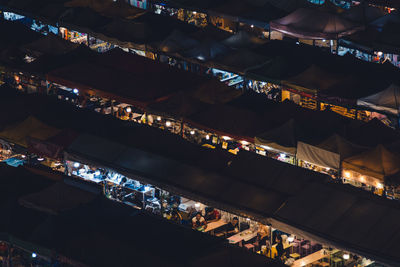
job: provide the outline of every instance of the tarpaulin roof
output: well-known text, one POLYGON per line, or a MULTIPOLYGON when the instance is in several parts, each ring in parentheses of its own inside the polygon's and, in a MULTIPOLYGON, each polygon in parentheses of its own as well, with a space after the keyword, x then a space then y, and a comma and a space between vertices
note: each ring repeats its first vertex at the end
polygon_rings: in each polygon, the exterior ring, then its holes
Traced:
POLYGON ((200 61, 208 61, 213 59, 219 55, 227 53, 230 49, 221 43, 214 41, 203 41, 196 46, 186 51, 183 51, 179 53, 182 57, 190 58, 194 58, 200 61))
POLYGON ((353 33, 363 28, 361 26, 342 17, 340 15, 316 9, 308 8, 300 8, 287 16, 270 22, 270 26, 272 30, 280 31, 280 32, 300 38, 309 39, 321 39, 334 40, 353 33))
POLYGON ((397 84, 392 84, 386 89, 376 94, 362 98, 357 100, 357 105, 367 107, 375 110, 382 111, 390 114, 399 115, 400 88, 397 84))
POLYGON ((40 191, 24 196, 19 199, 19 203, 28 208, 36 209, 42 211, 54 214, 68 210, 72 209, 78 206, 91 201, 96 197, 96 194, 86 191, 70 185, 68 185, 62 182, 59 182, 55 184, 40 191))
POLYGON ((359 98, 379 91, 384 89, 387 83, 380 77, 363 77, 349 73, 338 73, 331 70, 325 69, 316 65, 313 65, 303 72, 282 82, 282 84, 297 90, 311 93, 315 93, 320 96, 346 99, 354 101, 359 98))
POLYGON ((349 131, 346 136, 348 140, 354 143, 359 145, 371 147, 375 146, 379 144, 388 144, 395 141, 400 139, 400 136, 398 132, 384 124, 378 119, 374 118, 366 123, 362 123, 362 124, 354 128, 349 128, 349 131))
POLYGON ((138 16, 146 12, 145 10, 135 7, 126 2, 120 1, 98 0, 72 0, 63 4, 67 7, 86 7, 90 8, 103 15, 112 17, 133 18, 138 16))
POLYGON ((389 177, 398 174, 400 171, 400 157, 394 154, 389 151, 382 145, 378 145, 378 146, 370 150, 343 160, 342 165, 344 169, 353 170, 359 173, 373 177, 378 179, 384 183, 386 177, 389 177))
POLYGON ((47 125, 35 118, 35 117, 30 116, 22 122, 16 124, 5 128, 4 130, 0 132, 0 138, 1 138, 24 147, 27 147, 27 138, 32 137, 41 140, 45 140, 53 136, 54 136, 60 132, 60 130, 47 125))
POLYGON ((279 18, 287 14, 286 12, 272 5, 266 1, 258 1, 236 0, 230 0, 223 3, 212 8, 208 9, 208 13, 212 15, 215 14, 225 16, 232 18, 236 21, 243 22, 255 25, 261 28, 266 28, 271 20, 279 18))
POLYGON ((321 233, 321 237, 329 239, 334 247, 341 248, 346 251, 351 251, 356 252, 363 249, 365 257, 372 258, 390 266, 397 266, 399 261, 398 252, 400 248, 398 240, 400 237, 398 233, 400 229, 397 221, 400 220, 400 210, 398 205, 387 200, 386 201, 378 197, 371 197, 368 192, 361 192, 354 188, 337 185, 326 185, 315 183, 309 185, 306 189, 301 191, 297 196, 290 199, 280 209, 276 214, 276 219, 283 223, 277 223, 277 228, 289 232, 303 233, 310 238, 319 241, 320 237, 307 235, 306 231, 312 231, 315 233, 321 233), (351 247, 345 247, 345 244, 351 244, 351 247))
POLYGON ((0 48, 4 49, 4 48, 20 46, 20 45, 27 44, 36 40, 42 37, 42 35, 38 33, 31 30, 20 23, 16 22, 12 22, 4 20, 0 20, 0 34, 3 36, 12 36, 12 38, 1 38, 0 43, 0 48))
POLYGON ((231 48, 237 49, 254 47, 266 43, 266 40, 263 40, 244 31, 240 31, 235 34, 226 39, 226 40, 222 41, 223 44, 231 48))
POLYGON ((400 7, 400 1, 398 0, 367 0, 368 2, 372 4, 381 6, 385 7, 389 7, 398 8, 400 7))
POLYGON ((151 45, 154 46, 160 51, 168 53, 173 53, 181 51, 187 50, 194 47, 199 43, 198 41, 194 39, 189 37, 183 33, 175 29, 172 33, 163 40, 155 44, 151 45))
POLYGON ((213 206, 238 212, 240 214, 245 210, 267 215, 277 209, 283 202, 285 198, 283 195, 273 191, 273 190, 260 188, 253 185, 230 179, 229 177, 213 172, 207 171, 196 166, 182 163, 175 160, 163 157, 153 153, 149 153, 135 148, 123 146, 114 142, 88 135, 82 135, 68 148, 68 151, 65 155, 66 159, 105 165, 105 167, 113 168, 122 173, 128 176, 136 176, 149 183, 160 187, 206 203, 212 203, 213 206))
POLYGON ((340 159, 344 159, 360 153, 366 150, 368 148, 361 146, 357 145, 350 142, 340 135, 336 134, 334 134, 323 141, 316 146, 320 148, 337 154, 340 156, 340 159))
POLYGON ((79 46, 79 44, 72 43, 52 34, 49 34, 45 36, 28 44, 22 45, 21 49, 31 54, 36 57, 40 56, 44 54, 54 55, 58 55, 66 53, 71 51, 79 46))
POLYGON ((104 96, 135 105, 144 106, 163 97, 166 97, 177 91, 183 91, 195 88, 210 81, 211 79, 180 70, 172 67, 166 64, 159 63, 143 57, 123 52, 119 50, 115 50, 104 54, 100 54, 95 58, 80 63, 67 66, 48 73, 48 80, 73 88, 77 88, 89 92, 96 92, 104 96))
POLYGON ((238 50, 235 50, 229 53, 224 54, 213 59, 211 64, 217 68, 243 75, 247 69, 254 67, 260 66, 268 60, 268 57, 261 54, 254 53, 251 49, 242 49, 238 50))
POLYGON ((41 56, 37 59, 30 63, 26 63, 20 67, 23 69, 35 73, 39 73, 44 75, 50 71, 57 69, 70 64, 74 64, 79 62, 84 61, 88 58, 94 56, 96 52, 93 51, 85 45, 81 45, 75 49, 63 54, 55 55, 46 54, 41 56))
POLYGON ((244 109, 241 109, 226 105, 213 105, 206 109, 200 110, 196 113, 190 116, 187 120, 190 123, 205 129, 208 129, 212 131, 221 133, 228 136, 239 138, 243 138, 247 140, 252 140, 252 138, 263 131, 265 127, 263 119, 260 115, 244 109))
POLYGON ((366 150, 366 148, 357 145, 350 142, 346 140, 338 134, 334 134, 326 139, 321 143, 317 145, 312 145, 302 142, 298 142, 297 147, 297 158, 320 166, 334 169, 339 170, 342 159, 347 158, 354 155, 366 150))
POLYGON ((374 55, 374 52, 382 52, 387 53, 400 54, 400 29, 399 31, 400 23, 400 18, 399 21, 395 22, 390 21, 384 24, 381 29, 370 26, 366 30, 358 32, 352 35, 346 37, 342 40, 340 40, 340 44, 346 47, 354 48, 374 55))
POLYGON ((356 6, 352 7, 348 10, 343 13, 343 17, 352 21, 354 21, 358 23, 363 24, 369 23, 376 20, 377 19, 384 16, 386 14, 382 10, 376 7, 361 4, 361 5, 356 6))

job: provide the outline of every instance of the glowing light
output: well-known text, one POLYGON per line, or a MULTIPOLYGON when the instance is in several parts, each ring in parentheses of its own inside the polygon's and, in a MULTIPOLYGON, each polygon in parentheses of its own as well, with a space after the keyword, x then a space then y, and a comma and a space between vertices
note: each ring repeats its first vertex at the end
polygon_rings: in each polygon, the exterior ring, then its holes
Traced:
POLYGON ((209 140, 210 138, 210 136, 208 135, 206 135, 206 140, 209 140))
POLYGON ((365 177, 364 176, 360 176, 360 180, 361 182, 365 182, 365 177))
POLYGON ((322 42, 326 42, 325 38, 324 40, 323 38, 322 42))
POLYGON ((251 28, 254 28, 254 25, 251 25, 251 28))
POLYGON ((194 129, 193 131, 192 129, 190 132, 191 135, 194 135, 195 133, 194 129))
POLYGON ((350 255, 346 253, 347 254, 343 254, 343 259, 348 260, 350 257, 350 255))
POLYGON ((127 107, 126 110, 127 113, 130 113, 132 111, 131 107, 127 107))
POLYGON ((76 162, 73 164, 73 167, 78 168, 80 165, 80 163, 76 162))
POLYGON ((161 121, 161 117, 159 115, 157 118, 158 121, 161 121))
POLYGON ((195 203, 194 207, 195 206, 197 208, 199 208, 201 204, 199 202, 195 203))
POLYGON ((146 186, 144 187, 145 191, 151 190, 150 189, 150 187, 148 186, 146 186))
POLYGON ((377 188, 379 189, 383 189, 384 188, 383 184, 379 183, 377 183, 377 188))
POLYGON ((78 94, 79 92, 79 90, 75 88, 74 90, 73 88, 73 93, 78 94))
POLYGON ((280 155, 281 158, 286 158, 286 154, 282 153, 280 155))
POLYGON ((231 140, 231 138, 227 136, 222 136, 222 139, 228 141, 226 140, 231 140))
POLYGON ((293 237, 292 235, 288 237, 287 240, 289 243, 293 242, 294 240, 294 235, 293 237))
POLYGON ((102 173, 98 170, 96 170, 94 174, 96 175, 94 176, 98 176, 102 173))
POLYGON ((377 54, 379 57, 383 55, 383 52, 379 51, 377 54))
POLYGON ((26 156, 24 155, 20 156, 23 158, 26 158, 26 156))
POLYGON ((171 122, 169 121, 167 121, 166 124, 167 127, 170 127, 171 126, 171 122))
POLYGON ((243 145, 248 145, 250 143, 244 140, 242 140, 241 143, 243 145))
POLYGON ((32 258, 36 258, 37 256, 37 254, 36 253, 32 253, 31 257, 32 255, 32 258))
POLYGON ((345 172, 344 173, 345 178, 350 178, 351 177, 351 173, 347 171, 345 172))
POLYGON ((250 221, 250 218, 246 218, 246 221, 250 221))
POLYGON ((299 45, 300 44, 297 40, 296 44, 299 45))
POLYGON ((196 15, 198 13, 195 11, 193 11, 193 14, 196 15))
POLYGON ((39 158, 36 160, 40 161, 44 161, 44 158, 39 158))

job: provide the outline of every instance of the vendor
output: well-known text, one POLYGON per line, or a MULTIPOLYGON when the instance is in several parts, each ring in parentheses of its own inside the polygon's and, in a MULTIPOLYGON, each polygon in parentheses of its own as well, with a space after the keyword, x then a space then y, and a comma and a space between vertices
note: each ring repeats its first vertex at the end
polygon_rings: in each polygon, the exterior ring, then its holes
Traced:
POLYGON ((283 244, 282 236, 281 235, 277 235, 276 238, 277 246, 276 244, 277 256, 277 260, 281 262, 283 261, 283 259, 285 252, 283 245, 283 244))
POLYGON ((270 233, 269 232, 269 227, 260 223, 258 223, 257 237, 256 240, 257 246, 257 250, 260 250, 262 246, 266 245, 268 249, 270 247, 269 242, 270 233))
POLYGON ((199 211, 194 218, 193 216, 192 223, 192 225, 193 229, 197 229, 201 228, 206 229, 207 227, 207 223, 205 219, 201 214, 199 211))
POLYGON ((213 222, 218 221, 221 217, 221 215, 219 211, 212 207, 206 207, 205 210, 205 220, 208 222, 213 222))
POLYGON ((228 237, 229 237, 239 232, 239 223, 238 217, 235 217, 227 224, 226 229, 226 233, 228 237))

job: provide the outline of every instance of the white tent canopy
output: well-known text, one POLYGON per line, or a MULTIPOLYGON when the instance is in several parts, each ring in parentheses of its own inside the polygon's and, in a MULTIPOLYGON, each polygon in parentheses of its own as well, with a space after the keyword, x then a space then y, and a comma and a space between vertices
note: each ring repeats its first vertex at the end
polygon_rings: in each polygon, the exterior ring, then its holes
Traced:
POLYGON ((313 164, 324 167, 338 170, 340 167, 340 155, 336 153, 308 144, 302 142, 298 142, 297 147, 297 152, 296 157, 301 160, 306 161, 313 164))
POLYGON ((393 114, 399 116, 400 90, 400 86, 395 84, 391 84, 388 88, 381 92, 362 98, 357 100, 357 105, 371 108, 380 111, 384 111, 388 113, 393 114))

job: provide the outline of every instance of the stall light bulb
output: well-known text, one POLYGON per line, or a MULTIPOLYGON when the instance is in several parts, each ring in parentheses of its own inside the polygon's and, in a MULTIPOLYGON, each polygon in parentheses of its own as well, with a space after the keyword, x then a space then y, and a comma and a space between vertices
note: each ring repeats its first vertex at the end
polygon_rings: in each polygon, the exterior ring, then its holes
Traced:
POLYGON ((167 127, 170 127, 171 126, 171 122, 169 121, 167 121, 166 124, 167 127))
POLYGON ((145 191, 151 190, 150 189, 150 187, 148 186, 146 186, 144 187, 145 191))
POLYGON ((157 118, 158 121, 161 121, 161 117, 159 115, 157 118))
POLYGON ((20 156, 23 158, 26 158, 26 156, 24 155, 20 156))
POLYGON ((76 162, 73 164, 73 167, 78 168, 80 165, 80 163, 76 162))
POLYGON ((326 171, 330 171, 330 168, 326 168, 326 171))
POLYGON ((198 208, 199 208, 201 204, 197 202, 196 204, 195 202, 195 207, 198 208))
POLYGON ((281 158, 285 158, 286 156, 286 154, 282 153, 280 155, 281 158))
POLYGON ((231 140, 232 139, 228 136, 223 136, 222 138, 227 141, 227 140, 231 140))
POLYGON ((248 145, 250 143, 244 140, 242 140, 241 143, 243 145, 248 145))
POLYGON ((384 53, 380 51, 376 54, 379 56, 382 56, 383 54, 384 53))
POLYGON ((301 43, 297 42, 295 43, 298 45, 301 43))
POLYGON ((364 183, 365 181, 365 177, 364 176, 360 176, 360 181, 364 183))
POLYGON ((75 88, 74 90, 73 88, 73 93, 78 94, 79 92, 79 90, 75 88))
POLYGON ((250 218, 246 218, 246 221, 250 221, 250 218))
POLYGON ((31 257, 32 255, 32 258, 36 258, 37 256, 37 254, 36 253, 32 253, 31 257))
POLYGON ((210 138, 210 136, 208 135, 206 135, 206 140, 209 140, 210 138))
POLYGON ((193 131, 192 129, 190 132, 191 135, 194 135, 195 133, 194 129, 193 131))
POLYGON ((53 166, 60 166, 62 164, 58 162, 57 162, 53 164, 55 165, 53 166))
POLYGON ((350 178, 351 177, 351 173, 347 171, 345 173, 344 171, 344 175, 346 178, 350 178))
POLYGON ((288 242, 290 243, 294 241, 294 236, 290 235, 287 239, 288 242))
POLYGON ((96 176, 99 176, 101 174, 99 170, 96 170, 95 173, 96 176))
POLYGON ((193 14, 196 15, 198 13, 195 11, 193 11, 193 14))
POLYGON ((343 254, 343 258, 344 260, 348 260, 350 257, 350 255, 346 253, 347 254, 343 254))
POLYGON ((377 183, 377 188, 379 189, 383 189, 383 184, 379 183, 377 183))
POLYGON ((43 158, 38 158, 37 160, 39 161, 43 161, 45 159, 43 158))
POLYGON ((251 28, 254 28, 254 25, 251 25, 251 28))
POLYGON ((323 38, 322 42, 326 42, 325 38, 324 40, 323 38))
POLYGON ((127 107, 126 110, 127 113, 130 113, 132 111, 131 107, 127 107))

